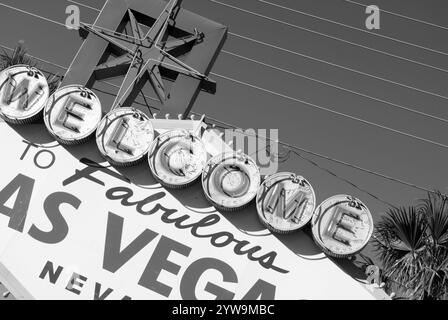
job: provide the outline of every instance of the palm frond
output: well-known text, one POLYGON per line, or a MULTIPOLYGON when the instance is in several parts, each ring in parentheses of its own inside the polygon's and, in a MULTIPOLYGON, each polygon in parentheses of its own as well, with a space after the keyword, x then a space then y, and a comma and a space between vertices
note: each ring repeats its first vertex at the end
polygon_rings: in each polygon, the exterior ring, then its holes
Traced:
POLYGON ((444 245, 448 243, 448 197, 445 196, 438 192, 434 194, 428 194, 428 199, 421 199, 419 208, 422 213, 425 217, 427 221, 428 229, 432 239, 436 245, 444 245))
POLYGON ((411 299, 448 299, 448 198, 439 192, 434 194, 428 194, 427 199, 419 200, 418 205, 409 207, 391 208, 376 226, 373 241, 375 248, 383 263, 383 271, 385 279, 398 287, 401 295, 411 299))
POLYGON ((412 298, 421 297, 424 291, 424 270, 426 255, 426 232, 426 223, 424 217, 417 211, 415 207, 402 207, 398 208, 390 208, 388 212, 382 217, 382 220, 377 223, 373 242, 375 249, 380 255, 382 261, 385 278, 391 279, 400 286, 402 291, 412 298))
POLYGON ((23 43, 24 42, 19 42, 13 52, 8 52, 4 50, 0 57, 0 69, 2 70, 14 65, 23 64, 34 66, 36 65, 36 62, 31 58, 27 55, 27 51, 23 43))
MULTIPOLYGON (((19 42, 15 49, 11 52, 8 52, 3 49, 3 53, 0 54, 0 71, 5 69, 11 66, 22 64, 31 66, 36 67, 37 64, 35 60, 29 56, 23 42, 19 42)), ((47 78, 50 95, 57 89, 63 77, 57 74, 46 71, 43 72, 47 74, 47 78)))
POLYGON ((415 252, 421 249, 424 245, 426 225, 426 222, 423 216, 413 207, 401 207, 399 208, 391 208, 385 216, 383 216, 381 221, 377 223, 376 230, 376 237, 380 239, 388 246, 392 249, 401 251, 405 254, 408 252, 415 252))

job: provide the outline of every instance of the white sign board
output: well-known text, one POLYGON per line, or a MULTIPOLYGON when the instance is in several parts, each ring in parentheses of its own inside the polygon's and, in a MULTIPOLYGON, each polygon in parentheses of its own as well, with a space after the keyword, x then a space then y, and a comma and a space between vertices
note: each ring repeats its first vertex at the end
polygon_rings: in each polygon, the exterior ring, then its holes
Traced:
POLYGON ((301 231, 290 235, 274 236, 259 223, 254 204, 241 211, 221 214, 205 200, 200 183, 183 190, 168 191, 155 181, 146 162, 118 171, 103 161, 93 141, 77 146, 61 146, 51 138, 43 125, 13 126, 1 122, 2 154, 0 177, 0 279, 17 298, 40 299, 261 299, 373 299, 372 295, 362 284, 345 273, 320 251, 309 236, 301 231))

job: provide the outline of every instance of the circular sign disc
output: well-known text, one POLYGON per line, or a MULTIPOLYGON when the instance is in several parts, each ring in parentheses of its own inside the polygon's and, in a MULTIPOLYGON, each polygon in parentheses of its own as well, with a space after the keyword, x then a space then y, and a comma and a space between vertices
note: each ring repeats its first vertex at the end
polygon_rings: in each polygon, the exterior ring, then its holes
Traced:
POLYGON ((362 250, 368 242, 373 232, 373 220, 370 212, 366 206, 359 200, 351 196, 345 195, 336 195, 325 200, 316 208, 312 220, 312 231, 315 242, 322 248, 325 253, 335 257, 347 257, 355 254, 362 250))
POLYGON ((101 120, 96 132, 96 141, 100 152, 111 164, 119 166, 127 166, 132 165, 143 159, 149 149, 154 137, 154 132, 152 124, 148 116, 136 109, 127 107, 125 108, 118 108, 111 111, 101 120))
POLYGON ((207 199, 217 207, 223 210, 230 211, 239 209, 247 205, 256 195, 261 179, 259 169, 255 162, 248 155, 237 153, 226 153, 215 156, 208 161, 202 175, 202 184, 207 199))
POLYGON ((201 174, 207 162, 207 152, 204 144, 200 138, 186 130, 180 129, 168 131, 160 135, 153 141, 148 155, 148 159, 151 171, 154 177, 164 186, 174 188, 186 187, 195 181, 201 174))
POLYGON ((288 233, 298 230, 311 220, 315 207, 316 199, 314 190, 308 181, 304 178, 293 173, 285 172, 274 174, 266 178, 258 190, 257 194, 256 203, 259 218, 264 225, 269 229, 275 232, 282 233, 288 233))
POLYGON ((36 68, 26 65, 14 65, 0 72, 0 115, 5 121, 18 124, 29 123, 37 119, 41 114, 49 95, 49 89, 46 77, 36 68))
POLYGON ((101 103, 96 95, 90 90, 82 86, 75 85, 71 85, 60 88, 49 97, 44 110, 44 122, 49 132, 60 142, 66 144, 75 144, 83 142, 89 138, 95 131, 101 119, 102 113, 101 103))

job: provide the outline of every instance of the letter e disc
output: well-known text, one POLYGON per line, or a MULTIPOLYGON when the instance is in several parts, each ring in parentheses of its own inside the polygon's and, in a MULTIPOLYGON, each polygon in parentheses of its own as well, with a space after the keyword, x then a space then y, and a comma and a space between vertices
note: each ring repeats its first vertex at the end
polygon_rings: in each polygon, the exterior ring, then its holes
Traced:
POLYGON ((49 95, 49 88, 46 78, 41 71, 33 67, 26 65, 14 65, 0 72, 0 116, 7 122, 17 124, 31 123, 41 116, 41 112, 44 107, 49 95))
POLYGON ((154 138, 154 133, 153 126, 148 116, 141 111, 134 108, 125 107, 115 109, 111 111, 103 118, 98 126, 96 134, 96 141, 100 152, 104 158, 108 160, 111 164, 119 166, 130 166, 142 160, 147 153, 154 138))
POLYGON ((264 180, 257 193, 256 203, 259 219, 269 230, 279 233, 289 233, 298 230, 310 221, 314 212, 316 201, 315 193, 309 182, 301 176, 288 172, 284 172, 271 175, 264 180))
POLYGON ((345 195, 337 195, 329 198, 322 202, 315 210, 312 220, 312 232, 314 240, 319 247, 328 255, 341 258, 354 255, 363 249, 367 244, 373 232, 373 220, 370 212, 366 206, 359 200, 351 196, 345 195))
POLYGON ((102 109, 100 101, 96 95, 90 90, 82 86, 75 85, 71 85, 60 88, 50 96, 44 110, 44 122, 49 132, 62 144, 76 144, 84 142, 94 133, 101 119, 102 113, 102 109))

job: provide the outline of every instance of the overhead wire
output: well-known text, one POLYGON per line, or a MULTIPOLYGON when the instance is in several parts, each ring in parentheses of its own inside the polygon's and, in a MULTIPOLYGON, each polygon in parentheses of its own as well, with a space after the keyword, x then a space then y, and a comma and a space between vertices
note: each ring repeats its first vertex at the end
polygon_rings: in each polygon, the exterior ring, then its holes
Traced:
MULTIPOLYGON (((247 86, 260 91, 286 99, 303 104, 310 107, 329 113, 350 119, 364 124, 378 128, 414 139, 423 142, 428 143, 441 148, 448 149, 448 145, 429 139, 425 138, 409 133, 389 127, 367 120, 347 114, 322 106, 303 100, 289 96, 285 94, 280 93, 255 85, 242 81, 223 75, 211 72, 210 74, 227 80, 238 84, 247 86)), ((179 67, 172 65, 172 67, 181 69, 179 67)), ((21 12, 27 12, 22 10, 21 10, 21 12)), ((39 16, 37 15, 33 14, 33 16, 39 16)), ((1 1, 0 5, 2 5, 1 1)), ((214 1, 216 0, 209 0, 214 1)))
MULTIPOLYGON (((391 177, 381 173, 371 170, 365 169, 361 167, 354 165, 344 161, 339 160, 310 151, 303 148, 286 143, 276 140, 274 140, 278 143, 293 150, 305 152, 312 155, 334 162, 340 164, 353 168, 376 176, 414 188, 419 190, 424 191, 431 193, 436 193, 432 190, 431 189, 407 182, 403 180, 391 177)), ((206 116, 211 120, 225 125, 229 125, 229 124, 213 118, 206 116)), ((62 68, 66 68, 56 64, 39 58, 38 60, 49 63, 51 65, 57 66, 62 68)), ((269 139, 269 138, 258 135, 256 136, 260 138, 269 139)), ((214 74, 214 75, 223 77, 222 75, 214 74)), ((236 79, 227 78, 231 80, 235 80, 236 79)), ((33 14, 33 16, 39 16, 33 14)), ((48 20, 49 19, 43 19, 48 20)))
POLYGON ((421 45, 413 43, 385 35, 360 28, 333 20, 325 18, 296 9, 274 3, 269 1, 263 0, 259 0, 257 1, 267 5, 276 7, 312 18, 330 23, 361 32, 374 36, 389 40, 402 44, 410 46, 427 51, 434 53, 443 55, 448 56, 448 53, 421 45))
POLYGON ((215 0, 209 0, 210 2, 234 9, 235 10, 250 14, 261 18, 282 24, 300 30, 308 32, 314 34, 353 46, 384 55, 400 60, 408 62, 428 68, 439 71, 444 73, 448 73, 448 69, 446 69, 404 57, 388 52, 357 43, 337 37, 321 32, 317 31, 294 24, 277 19, 264 15, 248 10, 235 6, 222 2, 215 0))
MULTIPOLYGON (((245 135, 250 136, 254 136, 260 139, 265 139, 282 145, 287 148, 312 155, 329 161, 341 165, 381 178, 387 180, 413 188, 418 190, 436 194, 437 192, 427 187, 425 187, 390 176, 383 173, 361 167, 357 165, 318 153, 302 147, 264 136, 257 134, 252 134, 246 131, 242 131, 245 135)), ((205 115, 206 118, 214 122, 233 129, 239 129, 239 127, 235 125, 223 121, 215 118, 208 115, 205 115)), ((194 112, 189 112, 193 114, 199 116, 202 114, 194 112)))
MULTIPOLYGON (((295 55, 318 62, 326 64, 335 67, 374 79, 392 84, 408 89, 418 92, 433 96, 441 99, 448 100, 448 97, 443 95, 398 82, 355 69, 337 64, 335 63, 307 55, 285 48, 262 41, 246 36, 232 32, 228 32, 230 35, 262 45, 295 55)), ((35 17, 40 17, 49 22, 52 22, 61 25, 61 23, 35 14, 30 14, 35 17)), ((29 12, 10 6, 6 6, 9 8, 23 13, 27 13, 29 12)), ((118 35, 123 35, 114 31, 110 30, 110 32, 114 32, 118 35)), ((99 12, 102 10, 96 8, 94 10, 99 12)), ((75 2, 71 0, 67 0, 67 1, 75 3, 75 2)), ((93 9, 91 8, 93 7, 87 6, 85 7, 93 9)), ((0 5, 4 5, 4 4, 0 2, 0 5)), ((81 5, 78 1, 76 3, 81 5)))
MULTIPOLYGON (((305 75, 282 68, 271 65, 258 60, 254 59, 226 50, 220 50, 224 53, 236 57, 261 65, 274 69, 281 72, 287 73, 294 76, 299 77, 324 85, 331 87, 375 101, 397 108, 429 118, 447 123, 448 123, 448 119, 443 118, 414 109, 395 103, 382 99, 371 96, 352 90, 333 84, 310 77, 305 75)), ((67 0, 67 1, 87 8, 95 11, 100 12, 100 10, 98 9, 73 0, 67 0)), ((263 1, 259 0, 262 2, 267 2, 263 1)))

